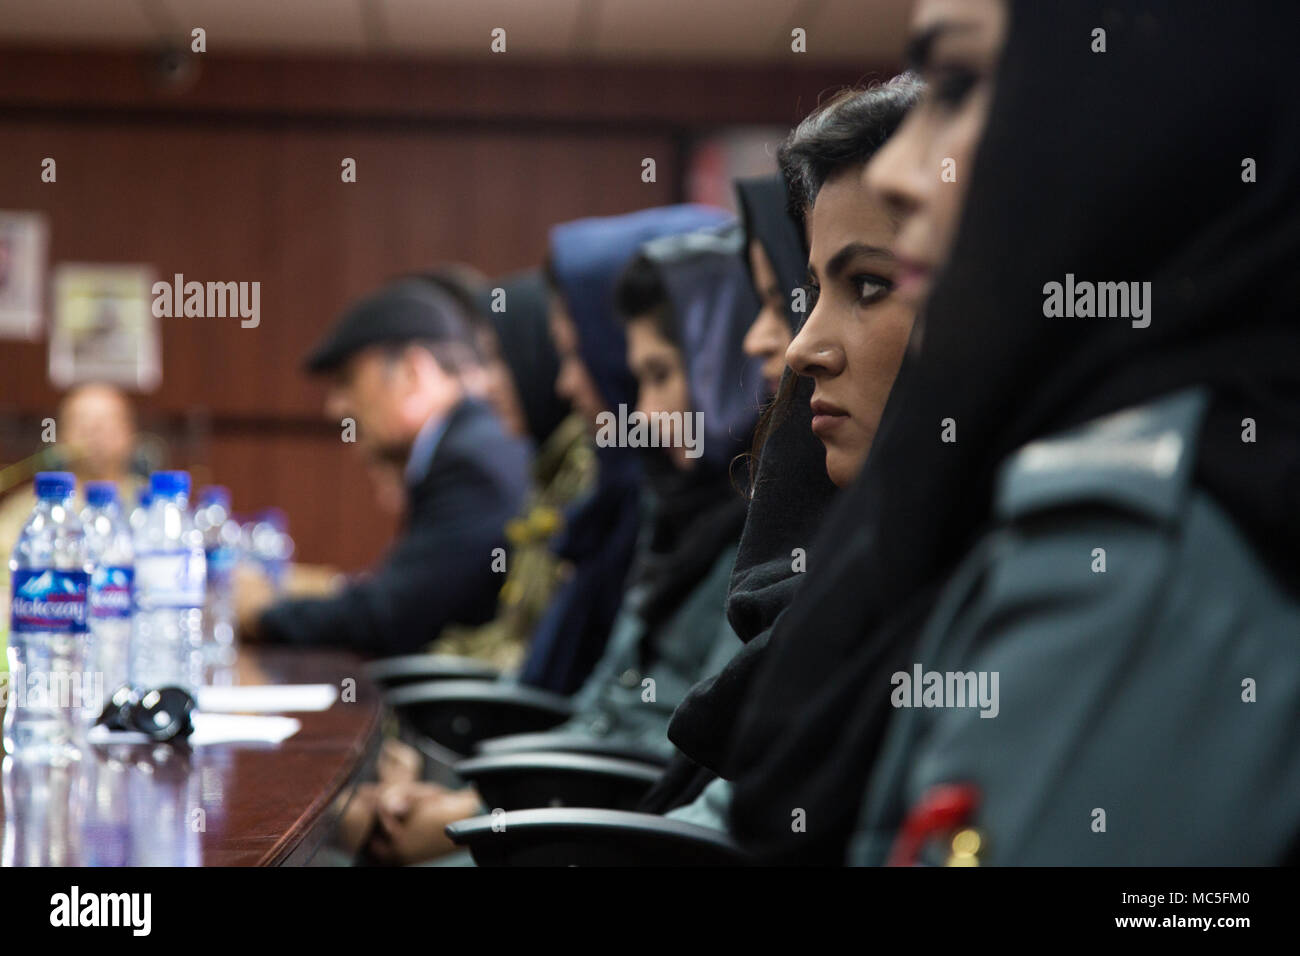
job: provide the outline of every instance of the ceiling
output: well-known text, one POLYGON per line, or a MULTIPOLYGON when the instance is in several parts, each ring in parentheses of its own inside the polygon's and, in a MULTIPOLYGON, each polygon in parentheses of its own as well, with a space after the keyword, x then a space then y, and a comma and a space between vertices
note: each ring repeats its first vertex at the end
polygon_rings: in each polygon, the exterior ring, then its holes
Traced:
POLYGON ((0 5, 0 46, 145 48, 178 41, 188 46, 192 27, 206 30, 207 52, 283 52, 370 56, 461 57, 488 53, 492 29, 505 28, 508 53, 530 58, 727 61, 774 61, 791 57, 791 31, 798 26, 806 31, 807 59, 812 62, 892 63, 898 61, 913 0, 5 0, 0 5))

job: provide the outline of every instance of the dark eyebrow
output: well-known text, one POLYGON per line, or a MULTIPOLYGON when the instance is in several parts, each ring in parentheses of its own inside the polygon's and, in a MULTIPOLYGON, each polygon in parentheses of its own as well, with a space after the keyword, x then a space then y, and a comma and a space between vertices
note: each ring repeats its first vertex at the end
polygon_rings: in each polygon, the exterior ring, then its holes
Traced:
POLYGON ((828 278, 833 278, 840 274, 851 260, 862 255, 877 257, 892 262, 895 258, 890 250, 860 242, 853 242, 844 246, 828 261, 826 269, 828 278))
POLYGON ((935 44, 944 34, 966 32, 977 29, 976 24, 967 22, 939 21, 910 38, 905 46, 904 59, 908 70, 919 73, 924 72, 926 68, 935 44))

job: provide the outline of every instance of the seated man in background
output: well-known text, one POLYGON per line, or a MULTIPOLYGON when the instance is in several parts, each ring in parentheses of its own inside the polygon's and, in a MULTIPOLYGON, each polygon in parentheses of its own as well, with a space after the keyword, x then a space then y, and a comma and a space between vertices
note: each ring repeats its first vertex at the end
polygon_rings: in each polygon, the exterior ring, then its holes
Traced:
POLYGON ((454 299, 417 279, 392 283, 350 308, 307 360, 307 371, 333 377, 325 408, 332 421, 355 420, 356 446, 371 462, 400 467, 408 499, 403 528, 394 547, 372 575, 351 584, 335 597, 284 600, 258 613, 248 629, 266 641, 298 645, 340 647, 375 656, 414 652, 431 642, 448 623, 479 624, 492 617, 502 579, 506 523, 519 511, 527 491, 528 453, 525 443, 507 434, 489 407, 466 394, 460 371, 474 359, 467 326, 454 299))

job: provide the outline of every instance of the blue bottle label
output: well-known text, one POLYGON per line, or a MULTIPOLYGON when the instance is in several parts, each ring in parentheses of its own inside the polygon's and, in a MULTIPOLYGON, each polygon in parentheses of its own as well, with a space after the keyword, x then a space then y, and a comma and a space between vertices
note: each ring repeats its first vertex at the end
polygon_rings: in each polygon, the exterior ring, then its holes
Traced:
POLYGON ((11 634, 46 632, 80 634, 88 631, 88 596, 90 577, 86 572, 50 569, 23 569, 14 572, 12 581, 11 634))
POLYGON ((132 609, 133 568, 117 566, 97 566, 92 577, 89 597, 91 618, 96 620, 130 618, 132 609))

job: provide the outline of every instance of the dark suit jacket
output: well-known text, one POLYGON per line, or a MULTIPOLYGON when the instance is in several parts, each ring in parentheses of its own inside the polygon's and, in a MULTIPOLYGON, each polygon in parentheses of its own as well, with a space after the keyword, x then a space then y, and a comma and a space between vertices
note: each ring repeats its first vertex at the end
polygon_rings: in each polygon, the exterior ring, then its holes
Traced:
POLYGON ((490 409, 478 401, 466 400, 451 411, 424 480, 409 490, 408 521, 391 551, 372 575, 349 585, 343 592, 332 598, 283 600, 262 614, 261 632, 269 642, 344 648, 375 656, 416 652, 435 638, 447 623, 478 625, 492 618, 504 574, 492 571, 494 548, 506 548, 504 525, 522 509, 527 491, 529 455, 525 442, 507 435, 490 409))

